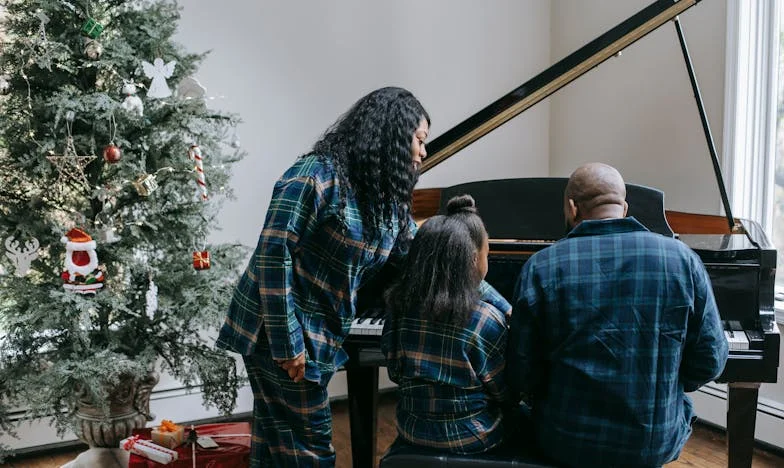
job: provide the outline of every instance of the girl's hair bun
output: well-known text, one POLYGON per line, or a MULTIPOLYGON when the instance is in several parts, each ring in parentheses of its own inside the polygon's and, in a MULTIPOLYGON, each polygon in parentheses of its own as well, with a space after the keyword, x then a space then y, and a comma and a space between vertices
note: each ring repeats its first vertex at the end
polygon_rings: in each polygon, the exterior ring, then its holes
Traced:
POLYGON ((453 215, 462 213, 469 214, 476 214, 477 212, 475 201, 472 196, 465 194, 463 195, 455 196, 448 201, 447 206, 447 215, 453 215))

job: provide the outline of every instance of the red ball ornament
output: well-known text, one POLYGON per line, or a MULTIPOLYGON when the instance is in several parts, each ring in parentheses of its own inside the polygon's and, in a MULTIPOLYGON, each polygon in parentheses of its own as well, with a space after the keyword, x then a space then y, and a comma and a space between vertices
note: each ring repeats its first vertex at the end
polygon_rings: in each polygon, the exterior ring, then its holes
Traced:
POLYGON ((121 158, 121 152, 120 148, 113 144, 110 144, 103 149, 103 159, 109 163, 114 163, 118 162, 121 158))

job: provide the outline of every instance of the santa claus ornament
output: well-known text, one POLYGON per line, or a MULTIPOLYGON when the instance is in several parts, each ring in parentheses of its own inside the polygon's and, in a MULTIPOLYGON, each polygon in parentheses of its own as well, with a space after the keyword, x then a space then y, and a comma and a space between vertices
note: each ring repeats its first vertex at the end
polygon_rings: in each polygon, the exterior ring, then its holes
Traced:
POLYGON ((87 233, 80 229, 74 227, 60 239, 65 244, 66 252, 64 264, 65 271, 60 275, 64 281, 63 288, 81 294, 95 294, 103 285, 104 278, 103 267, 99 266, 96 251, 96 243, 87 233))

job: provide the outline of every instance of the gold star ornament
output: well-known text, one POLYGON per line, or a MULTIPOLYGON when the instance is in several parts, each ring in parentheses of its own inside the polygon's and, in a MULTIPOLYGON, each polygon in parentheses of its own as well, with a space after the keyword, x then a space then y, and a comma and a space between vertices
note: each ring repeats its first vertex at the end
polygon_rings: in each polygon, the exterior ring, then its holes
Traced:
POLYGON ((90 185, 84 173, 85 167, 95 160, 97 156, 91 155, 78 155, 73 144, 73 138, 69 136, 67 139, 65 149, 62 155, 51 154, 46 158, 57 168, 59 175, 56 183, 61 189, 64 183, 68 182, 77 184, 85 189, 90 189, 90 185))

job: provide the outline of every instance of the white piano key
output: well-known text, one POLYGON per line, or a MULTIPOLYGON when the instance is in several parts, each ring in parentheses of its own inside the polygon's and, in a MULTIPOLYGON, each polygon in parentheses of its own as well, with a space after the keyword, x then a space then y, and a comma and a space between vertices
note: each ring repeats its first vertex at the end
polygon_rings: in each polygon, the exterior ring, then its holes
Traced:
POLYGON ((739 331, 725 330, 725 336, 728 342, 730 350, 749 350, 749 342, 744 331, 739 331))

